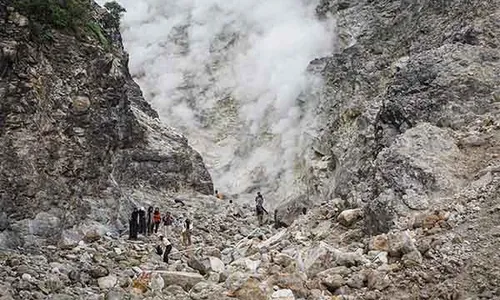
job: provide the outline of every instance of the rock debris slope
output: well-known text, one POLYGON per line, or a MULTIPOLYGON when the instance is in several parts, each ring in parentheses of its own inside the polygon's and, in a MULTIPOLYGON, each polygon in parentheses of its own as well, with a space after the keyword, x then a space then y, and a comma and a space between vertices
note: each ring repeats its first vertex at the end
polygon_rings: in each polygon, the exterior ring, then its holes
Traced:
MULTIPOLYGON (((120 228, 127 224, 127 218, 131 208, 136 202, 144 202, 146 192, 149 198, 161 198, 163 193, 192 189, 210 195, 213 188, 210 175, 205 168, 201 156, 189 146, 186 139, 172 129, 162 125, 156 113, 143 98, 139 86, 131 79, 127 65, 128 58, 122 47, 117 28, 102 26, 102 8, 94 7, 92 12, 101 40, 89 31, 75 33, 49 29, 37 33, 27 18, 14 9, 16 2, 0 1, 0 193, 1 223, 0 246, 5 247, 25 246, 56 241, 76 225, 93 221, 101 225, 120 228), (130 196, 132 191, 143 196, 130 196)), ((74 230, 71 234, 83 234, 74 230)))
POLYGON ((317 10, 320 17, 329 12, 337 17, 339 35, 337 53, 311 62, 309 69, 325 77, 318 117, 326 126, 314 147, 318 159, 311 168, 309 193, 278 207, 279 224, 287 227, 277 229, 269 222, 258 229, 252 207, 230 203, 200 194, 213 191, 201 159, 180 136, 161 126, 126 71, 126 56, 117 42, 110 52, 96 41, 82 41, 56 31, 52 46, 42 46, 29 39, 25 19, 4 5, 0 6, 2 46, 0 65, 2 173, 2 244, 12 249, 0 252, 0 299, 338 299, 500 299, 500 259, 496 258, 500 243, 500 139, 499 108, 500 64, 499 37, 500 1, 322 1, 317 10), (131 242, 117 229, 133 202, 141 200, 169 209, 177 217, 190 217, 194 221, 193 246, 186 250, 179 242, 179 227, 174 230, 170 265, 154 254, 155 236, 131 242), (42 243, 55 232, 60 233, 54 246, 42 243), (82 221, 78 218, 86 218, 79 230, 65 230, 82 221), (186 206, 164 200, 184 199, 186 206), (183 187, 196 191, 184 193, 183 187))

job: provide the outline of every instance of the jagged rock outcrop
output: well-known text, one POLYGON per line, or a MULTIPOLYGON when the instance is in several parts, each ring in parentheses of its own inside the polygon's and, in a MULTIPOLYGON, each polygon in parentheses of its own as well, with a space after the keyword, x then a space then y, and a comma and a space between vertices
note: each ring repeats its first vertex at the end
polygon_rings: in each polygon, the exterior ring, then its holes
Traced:
MULTIPOLYGON (((497 273, 500 268, 500 262, 490 257, 498 243, 492 234, 498 229, 498 223, 490 218, 498 218, 498 191, 500 178, 497 171, 500 149, 499 99, 500 73, 500 1, 367 1, 323 0, 317 10, 318 16, 335 15, 338 28, 337 53, 311 62, 309 70, 321 75, 325 81, 319 112, 324 126, 320 141, 325 157, 330 156, 336 169, 320 185, 332 191, 328 200, 338 196, 350 207, 363 207, 363 229, 356 227, 344 232, 333 226, 330 239, 341 244, 348 241, 354 244, 367 234, 376 236, 382 250, 394 243, 377 234, 410 229, 405 240, 416 244, 399 255, 401 269, 371 271, 348 279, 346 285, 336 289, 335 293, 369 299, 410 299, 417 296, 423 299, 493 299, 499 296, 497 273), (353 292, 362 286, 369 288, 364 292, 353 292), (387 285, 386 276, 390 277, 395 286, 387 285)), ((369 250, 374 259, 388 261, 385 251, 369 250)), ((329 287, 341 285, 342 280, 337 280, 329 287)), ((394 258, 389 255, 389 265, 394 258)))
POLYGON ((143 98, 139 87, 132 79, 127 67, 128 57, 123 50, 117 28, 105 27, 103 20, 107 13, 97 5, 91 8, 92 24, 97 27, 97 33, 83 30, 77 34, 68 30, 57 30, 43 27, 43 32, 36 31, 30 17, 19 14, 14 1, 0 1, 0 206, 3 232, 0 236, 0 246, 12 246, 35 243, 39 237, 53 242, 60 239, 64 230, 93 219, 104 225, 121 228, 134 204, 146 201, 165 201, 168 193, 186 189, 192 189, 205 194, 211 194, 213 189, 211 178, 200 155, 188 145, 186 138, 161 124, 157 114, 143 98), (133 193, 143 195, 139 199, 133 193))
POLYGON ((321 109, 326 126, 322 133, 323 147, 328 148, 337 162, 335 172, 328 183, 322 184, 334 187, 334 195, 357 205, 363 204, 367 207, 366 230, 371 233, 385 232, 391 228, 395 219, 412 211, 426 209, 467 185, 471 180, 471 169, 480 170, 496 159, 492 155, 480 161, 469 154, 487 149, 493 145, 498 145, 498 107, 500 59, 499 1, 478 2, 464 1, 346 1, 324 0, 318 8, 318 15, 332 14, 337 18, 338 32, 338 52, 332 56, 315 60, 311 64, 310 69, 321 74, 325 80, 321 109))

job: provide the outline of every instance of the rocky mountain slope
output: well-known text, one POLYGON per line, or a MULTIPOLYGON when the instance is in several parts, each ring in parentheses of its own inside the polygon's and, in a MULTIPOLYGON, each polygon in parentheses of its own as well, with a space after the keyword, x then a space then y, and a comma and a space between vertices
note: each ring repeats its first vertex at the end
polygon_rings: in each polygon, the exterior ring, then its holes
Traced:
POLYGON ((499 111, 500 62, 499 39, 500 1, 345 1, 323 0, 317 9, 319 17, 331 12, 337 19, 339 36, 337 53, 311 62, 309 69, 326 79, 317 116, 326 126, 314 148, 317 157, 310 171, 309 192, 278 208, 279 230, 270 221, 259 228, 251 206, 229 203, 199 193, 211 193, 212 185, 200 158, 178 134, 160 124, 126 71, 126 57, 112 28, 103 30, 116 40, 110 50, 94 38, 78 37, 53 30, 54 43, 41 45, 30 38, 26 20, 4 4, 0 6, 2 46, 0 66, 2 101, 1 105, 2 205, 2 244, 11 248, 0 252, 0 299, 333 299, 500 299, 500 260, 496 257, 500 244, 500 136, 499 111), (180 242, 180 228, 174 229, 171 262, 165 265, 154 251, 156 237, 141 237, 139 241, 128 241, 120 223, 133 203, 145 201, 159 205, 181 219, 188 216, 194 220, 193 245, 185 249, 180 242), (186 206, 165 202, 173 196, 185 200, 186 206), (44 237, 58 237, 55 245, 45 245, 44 237), (87 220, 79 228, 69 229, 81 219, 87 220), (179 193, 184 186, 199 192, 179 193))
MULTIPOLYGON (((50 20, 40 19, 37 9, 46 9, 41 2, 33 2, 34 8, 21 7, 22 1, 0 1, 0 194, 1 222, 0 247, 10 247, 36 245, 45 241, 56 242, 67 234, 82 234, 91 227, 77 231, 75 226, 96 224, 92 230, 108 226, 124 230, 132 205, 143 205, 147 202, 164 200, 169 193, 189 188, 210 195, 213 190, 211 179, 200 155, 191 148, 184 137, 161 124, 156 113, 143 98, 139 86, 132 80, 127 67, 128 58, 122 47, 118 29, 105 24, 107 13, 97 6, 83 8, 89 18, 79 17, 82 22, 76 28, 54 29, 51 22, 65 21, 59 14, 50 20)), ((51 0, 48 5, 57 5, 51 0)))

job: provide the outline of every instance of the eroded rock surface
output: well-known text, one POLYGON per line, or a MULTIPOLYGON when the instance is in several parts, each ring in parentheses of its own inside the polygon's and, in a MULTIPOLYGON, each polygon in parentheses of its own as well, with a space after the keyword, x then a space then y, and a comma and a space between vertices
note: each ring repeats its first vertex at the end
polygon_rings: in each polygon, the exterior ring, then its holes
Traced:
POLYGON ((127 67, 128 59, 119 40, 112 40, 118 33, 116 28, 107 28, 102 25, 103 10, 96 6, 93 13, 108 44, 104 44, 91 34, 78 36, 71 33, 48 29, 52 40, 41 42, 34 37, 33 28, 24 23, 27 19, 2 0, 0 9, 0 209, 6 216, 2 221, 7 230, 0 234, 0 246, 31 244, 44 239, 51 243, 60 240, 65 230, 90 220, 121 230, 127 223, 127 218, 133 205, 140 202, 144 205, 144 197, 129 196, 132 190, 136 193, 149 193, 148 200, 159 201, 169 193, 185 189, 191 189, 210 195, 213 189, 211 178, 200 155, 189 146, 186 138, 160 123, 157 114, 143 98, 139 87, 132 79, 127 67), (11 231, 15 232, 16 239, 7 237, 11 231))

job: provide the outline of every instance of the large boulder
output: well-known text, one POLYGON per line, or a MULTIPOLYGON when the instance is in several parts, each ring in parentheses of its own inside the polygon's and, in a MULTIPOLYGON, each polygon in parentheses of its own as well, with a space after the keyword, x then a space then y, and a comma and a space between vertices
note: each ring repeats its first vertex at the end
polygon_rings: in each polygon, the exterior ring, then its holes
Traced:
POLYGON ((267 300, 270 289, 265 283, 261 282, 257 278, 250 277, 235 291, 230 294, 238 299, 247 300, 267 300))
POLYGON ((280 223, 287 227, 291 225, 298 217, 305 214, 310 207, 314 204, 309 195, 301 195, 294 198, 289 199, 277 206, 274 213, 275 215, 275 219, 280 223))
POLYGON ((283 289, 275 291, 271 296, 271 299, 274 300, 295 300, 295 297, 292 291, 288 289, 283 289))
POLYGON ((358 220, 362 218, 363 213, 362 209, 349 209, 342 211, 339 215, 338 214, 337 221, 344 226, 348 227, 352 225, 358 220))
POLYGON ((157 272, 163 277, 165 287, 172 285, 177 285, 183 288, 187 292, 194 286, 199 282, 204 280, 203 276, 197 273, 184 272, 166 271, 161 271, 157 272))
POLYGON ((192 268, 198 271, 203 275, 214 272, 215 273, 223 273, 225 270, 225 266, 224 262, 220 259, 216 257, 213 257, 209 256, 207 257, 199 258, 193 257, 188 261, 188 265, 192 268))

